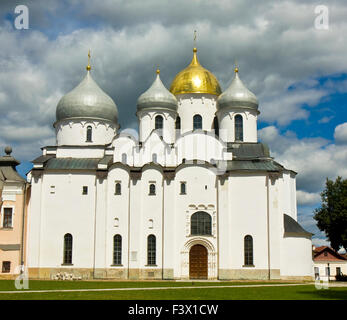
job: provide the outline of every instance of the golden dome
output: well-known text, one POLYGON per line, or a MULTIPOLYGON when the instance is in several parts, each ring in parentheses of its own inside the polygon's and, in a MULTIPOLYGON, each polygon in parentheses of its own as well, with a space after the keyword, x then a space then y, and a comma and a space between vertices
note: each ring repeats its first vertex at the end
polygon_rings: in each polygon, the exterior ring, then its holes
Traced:
POLYGON ((189 66, 177 74, 171 85, 170 90, 172 94, 176 95, 180 94, 193 93, 203 93, 212 94, 217 96, 221 94, 221 89, 219 85, 218 81, 214 75, 209 71, 201 66, 197 58, 197 50, 195 47, 193 50, 193 58, 189 66))

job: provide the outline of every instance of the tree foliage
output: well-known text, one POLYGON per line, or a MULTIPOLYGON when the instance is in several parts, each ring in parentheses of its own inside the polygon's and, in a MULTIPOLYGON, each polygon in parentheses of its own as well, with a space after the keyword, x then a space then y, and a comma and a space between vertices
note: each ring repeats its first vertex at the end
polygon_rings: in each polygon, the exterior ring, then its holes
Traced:
POLYGON ((325 188, 321 194, 322 203, 320 208, 315 209, 314 219, 317 221, 317 225, 320 230, 325 232, 326 235, 331 244, 332 248, 337 251, 342 247, 347 251, 347 179, 341 180, 343 178, 339 177, 334 181, 327 179, 325 188))

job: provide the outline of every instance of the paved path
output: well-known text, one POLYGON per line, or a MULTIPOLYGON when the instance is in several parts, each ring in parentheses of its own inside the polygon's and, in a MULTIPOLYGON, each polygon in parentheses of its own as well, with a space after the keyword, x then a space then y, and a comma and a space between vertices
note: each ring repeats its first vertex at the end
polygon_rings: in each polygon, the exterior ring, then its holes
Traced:
MULTIPOLYGON (((265 284, 243 285, 231 285, 227 286, 223 285, 217 286, 193 286, 171 287, 164 287, 126 288, 111 288, 89 289, 75 289, 41 290, 20 290, 4 291, 0 291, 0 294, 4 294, 33 293, 46 293, 67 292, 82 292, 117 291, 132 291, 155 290, 164 290, 187 289, 198 289, 215 288, 213 289, 220 288, 241 288, 246 287, 244 288, 257 287, 273 287, 296 286, 301 286, 314 285, 314 283, 298 283, 292 284, 265 284)), ((347 283, 343 284, 329 284, 329 287, 347 287, 347 283)))

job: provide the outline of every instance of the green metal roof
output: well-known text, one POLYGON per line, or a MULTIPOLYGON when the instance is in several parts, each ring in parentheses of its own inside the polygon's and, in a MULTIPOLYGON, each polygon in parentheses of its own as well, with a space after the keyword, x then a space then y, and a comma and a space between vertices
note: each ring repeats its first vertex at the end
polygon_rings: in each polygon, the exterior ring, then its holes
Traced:
POLYGON ((245 170, 258 171, 279 171, 283 170, 283 167, 273 161, 269 160, 263 160, 265 161, 257 160, 232 160, 227 162, 227 166, 226 170, 229 171, 245 170))
POLYGON ((270 157, 270 154, 269 149, 267 145, 262 143, 227 143, 227 152, 231 152, 233 155, 233 159, 238 158, 242 159, 251 158, 265 158, 270 157))
POLYGON ((47 165, 46 163, 45 169, 56 170, 54 169, 58 169, 65 170, 63 169, 80 170, 96 170, 98 164, 100 160, 100 158, 53 158, 49 160, 48 159, 47 165))

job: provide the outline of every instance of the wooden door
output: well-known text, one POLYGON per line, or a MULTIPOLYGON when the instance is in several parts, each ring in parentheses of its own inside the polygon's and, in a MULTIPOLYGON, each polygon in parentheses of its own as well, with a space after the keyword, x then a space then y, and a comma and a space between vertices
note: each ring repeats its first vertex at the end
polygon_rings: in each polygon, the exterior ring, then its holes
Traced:
POLYGON ((190 279, 207 279, 208 277, 208 253, 206 248, 202 245, 195 245, 191 248, 189 256, 189 267, 190 279))

